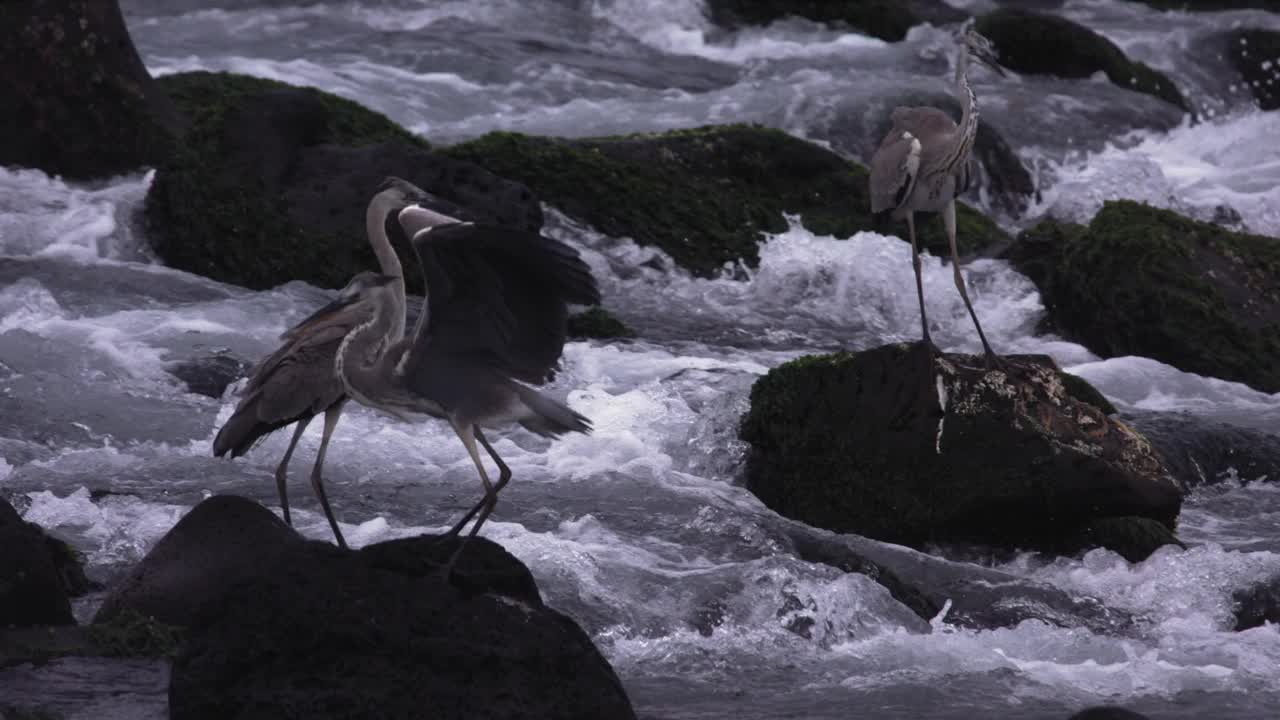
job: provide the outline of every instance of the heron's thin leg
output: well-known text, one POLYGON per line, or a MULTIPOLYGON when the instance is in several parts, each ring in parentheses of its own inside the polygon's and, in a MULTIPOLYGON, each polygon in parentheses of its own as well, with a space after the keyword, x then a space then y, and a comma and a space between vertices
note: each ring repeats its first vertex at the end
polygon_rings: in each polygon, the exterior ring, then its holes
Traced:
POLYGON ((328 444, 339 419, 346 401, 344 398, 328 408, 325 412, 323 435, 311 476, 312 487, 321 503, 324 512, 334 534, 338 546, 344 549, 348 547, 336 521, 325 492, 321 475, 328 444))
POLYGON ((922 338, 926 348, 932 350, 933 345, 931 341, 926 314, 922 278, 922 266, 919 254, 915 232, 913 215, 912 211, 907 211, 906 216, 912 249, 912 260, 916 283, 920 311, 922 330, 922 338))
POLYGON ((298 421, 288 447, 275 471, 278 494, 283 514, 283 518, 287 525, 292 526, 291 517, 287 494, 287 469, 293 453, 300 438, 314 416, 308 416, 298 421))
MULTIPOLYGON (((478 509, 483 508, 482 513, 466 537, 461 540, 443 568, 446 578, 450 574, 468 541, 475 536, 491 508, 496 502, 493 485, 489 480, 476 446, 476 426, 472 424, 460 424, 455 421, 451 421, 455 431, 466 448, 477 469, 484 487, 485 495, 481 502, 466 515, 471 516, 478 509)), ((463 522, 451 529, 450 534, 456 534, 469 518, 464 516, 463 522)))
POLYGON ((496 507, 498 493, 503 489, 510 479, 512 474, 509 468, 496 452, 484 436, 480 428, 477 425, 474 429, 474 434, 489 454, 499 468, 499 477, 497 482, 482 502, 484 507, 471 531, 470 535, 474 536, 480 527, 496 507))
POLYGON ((976 328, 984 348, 989 365, 997 364, 997 356, 986 339, 976 314, 968 297, 966 287, 960 269, 956 237, 956 218, 955 203, 953 199, 943 210, 943 218, 949 242, 953 265, 954 280, 959 292, 976 328))

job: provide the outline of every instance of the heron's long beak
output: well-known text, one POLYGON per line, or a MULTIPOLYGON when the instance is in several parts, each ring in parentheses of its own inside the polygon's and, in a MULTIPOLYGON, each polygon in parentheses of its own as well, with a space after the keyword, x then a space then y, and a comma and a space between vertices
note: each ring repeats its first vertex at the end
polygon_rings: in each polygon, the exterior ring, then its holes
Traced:
POLYGON ((1004 68, 1000 65, 997 55, 991 50, 984 48, 970 48, 971 56, 987 67, 1003 77, 1007 77, 1008 75, 1004 68))
POLYGON ((281 339, 293 339, 303 335, 307 335, 329 326, 335 322, 345 318, 343 310, 352 306, 359 300, 359 296, 355 295, 345 296, 341 294, 338 298, 316 311, 312 314, 281 335, 281 339))

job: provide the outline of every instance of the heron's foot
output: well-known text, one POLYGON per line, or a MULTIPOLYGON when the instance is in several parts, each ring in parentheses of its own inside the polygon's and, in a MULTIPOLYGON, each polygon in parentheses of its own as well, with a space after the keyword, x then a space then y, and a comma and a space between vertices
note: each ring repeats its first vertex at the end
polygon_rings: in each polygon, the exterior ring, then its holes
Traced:
POLYGON ((984 364, 987 370, 1007 370, 1007 365, 1006 361, 994 352, 989 349, 984 353, 984 364))

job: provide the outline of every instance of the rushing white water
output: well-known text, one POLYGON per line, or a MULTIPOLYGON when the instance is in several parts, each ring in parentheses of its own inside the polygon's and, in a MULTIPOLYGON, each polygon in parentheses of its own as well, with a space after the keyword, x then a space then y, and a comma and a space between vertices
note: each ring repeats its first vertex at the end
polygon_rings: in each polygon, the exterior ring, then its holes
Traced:
MULTIPOLYGON (((1030 619, 1001 630, 972 630, 921 620, 870 579, 798 558, 782 521, 741 486, 742 450, 735 428, 755 379, 783 361, 811 352, 912 339, 920 332, 907 242, 871 232, 844 238, 816 236, 798 219, 762 242, 759 267, 712 279, 689 277, 656 251, 582 227, 548 207, 548 232, 578 247, 602 283, 606 306, 639 332, 637 341, 570 343, 553 391, 595 421, 595 433, 551 442, 514 430, 494 440, 516 476, 485 532, 530 565, 548 602, 578 619, 615 665, 643 718, 745 718, 1061 718, 1086 705, 1117 701, 1158 718, 1259 718, 1280 702, 1280 634, 1275 625, 1234 633, 1231 593, 1280 572, 1280 496, 1273 483, 1242 477, 1192 493, 1181 522, 1188 549, 1168 547, 1137 565, 1101 549, 1076 560, 1018 556, 995 569, 1133 615, 1129 630, 1030 619)), ((946 89, 945 29, 920 27, 898 45, 796 21, 732 34, 713 29, 696 2, 397 2, 261 7, 243 1, 198 9, 139 1, 124 3, 143 57, 157 74, 196 68, 228 69, 318 85, 376 107, 439 142, 503 127, 571 136, 755 119, 850 150, 855 104, 903 81, 923 89, 946 89)), ((165 268, 152 260, 138 216, 149 173, 82 187, 27 170, 0 169, 0 492, 15 499, 24 515, 72 541, 87 556, 91 575, 107 582, 137 560, 185 511, 211 493, 237 492, 276 506, 272 471, 289 438, 277 435, 235 462, 210 458, 211 439, 235 401, 193 395, 168 372, 175 362, 226 354, 251 361, 274 347, 278 333, 333 295, 298 282, 257 293, 165 268)), ((1243 108, 1229 93, 1207 98, 1223 109, 1212 122, 1160 130, 1101 120, 1112 110, 1148 102, 1106 84, 1020 78, 1003 87, 984 77, 992 119, 1036 166, 1044 200, 1033 211, 1086 221, 1105 198, 1132 197, 1202 215, 1228 204, 1253 231, 1280 234, 1275 118, 1243 108), (1016 115, 1042 92, 1057 93, 1050 122, 1016 115)), ((404 424, 353 406, 334 437, 326 472, 345 535, 356 546, 446 527, 479 491, 470 462, 450 431, 433 422, 404 424)), ((991 341, 1003 352, 1044 352, 1097 386, 1123 410, 1179 411, 1271 432, 1280 431, 1280 397, 1137 357, 1101 359, 1077 344, 1035 331, 1045 312, 1033 284, 1002 261, 982 260, 965 267, 972 296, 991 341)), ((158 665, 69 663, 0 671, 0 696, 57 706, 71 717, 164 717, 165 672, 158 665)), ((1197 20, 1095 1, 1068 3, 1072 17, 1097 19, 1107 36, 1171 73, 1184 88, 1199 87, 1176 57, 1194 43, 1163 47, 1144 39, 1142 24, 1157 21, 1203 35, 1197 20)), ((949 350, 979 349, 947 266, 924 258, 925 294, 935 340, 949 350)), ((328 539, 327 525, 302 481, 294 483, 295 524, 308 537, 328 539)), ((298 480, 315 453, 319 429, 305 434, 293 467, 298 480)), ((93 611, 93 597, 76 606, 82 618, 93 611)), ((880 553, 907 552, 872 542, 880 553)))

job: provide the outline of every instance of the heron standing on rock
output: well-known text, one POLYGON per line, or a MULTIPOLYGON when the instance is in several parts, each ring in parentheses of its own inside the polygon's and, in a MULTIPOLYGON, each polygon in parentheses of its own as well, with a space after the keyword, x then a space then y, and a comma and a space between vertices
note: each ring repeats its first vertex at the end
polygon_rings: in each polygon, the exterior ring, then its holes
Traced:
MULTIPOLYGON (((365 320, 358 311, 328 316, 325 323, 316 323, 317 313, 283 334, 284 344, 255 367, 235 411, 219 431, 212 445, 215 457, 230 453, 233 458, 244 454, 267 435, 282 427, 295 424, 293 435, 274 475, 285 522, 292 525, 287 495, 287 468, 297 443, 314 416, 324 413, 323 433, 311 476, 312 486, 340 547, 347 547, 327 499, 321 475, 327 447, 348 398, 334 368, 339 346, 349 330, 365 320)), ((425 196, 424 190, 397 178, 387 178, 366 208, 366 233, 384 276, 390 278, 385 291, 398 297, 403 307, 405 290, 402 267, 385 230, 389 216, 425 196)), ((403 311, 385 327, 385 343, 403 338, 405 321, 403 311)))
POLYGON ((397 216, 422 266, 426 290, 423 308, 412 333, 399 341, 388 341, 396 324, 404 322, 404 293, 397 291, 397 277, 386 274, 362 273, 354 277, 333 303, 299 328, 305 333, 352 312, 366 319, 348 330, 338 349, 335 368, 347 394, 359 402, 410 421, 409 414, 424 414, 447 420, 469 453, 484 486, 484 496, 447 534, 454 537, 478 514, 467 538, 474 537, 496 505, 497 497, 512 473, 481 431, 516 423, 537 434, 553 438, 569 432, 590 432, 590 420, 528 385, 542 385, 553 377, 566 341, 568 304, 599 304, 600 292, 589 268, 571 247, 537 233, 464 222, 419 205, 408 205, 397 216), (477 447, 481 445, 499 469, 497 483, 491 482, 477 447))
POLYGON ((935 352, 930 336, 924 303, 922 277, 914 224, 914 212, 941 212, 950 246, 955 283, 983 344, 988 366, 998 365, 998 358, 985 337, 976 314, 970 302, 960 270, 956 239, 956 217, 955 198, 968 189, 972 180, 970 157, 978 127, 979 115, 976 97, 968 79, 968 69, 970 56, 1003 75, 990 42, 976 31, 970 18, 961 28, 957 36, 958 46, 956 82, 963 109, 959 126, 943 111, 929 107, 896 107, 892 113, 892 127, 871 159, 870 186, 872 212, 906 220, 913 252, 913 265, 921 314, 923 341, 931 352, 935 352))

